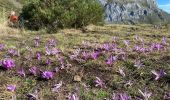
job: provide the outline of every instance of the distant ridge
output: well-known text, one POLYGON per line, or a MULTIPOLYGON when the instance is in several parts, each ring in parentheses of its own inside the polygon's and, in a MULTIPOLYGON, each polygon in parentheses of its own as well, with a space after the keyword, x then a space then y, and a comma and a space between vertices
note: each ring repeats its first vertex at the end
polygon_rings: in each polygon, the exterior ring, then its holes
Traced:
POLYGON ((99 0, 99 1, 102 5, 104 7, 105 13, 105 22, 110 23, 129 23, 133 24, 138 23, 149 23, 151 24, 164 23, 170 20, 170 15, 166 12, 158 8, 157 1, 155 0, 99 0))

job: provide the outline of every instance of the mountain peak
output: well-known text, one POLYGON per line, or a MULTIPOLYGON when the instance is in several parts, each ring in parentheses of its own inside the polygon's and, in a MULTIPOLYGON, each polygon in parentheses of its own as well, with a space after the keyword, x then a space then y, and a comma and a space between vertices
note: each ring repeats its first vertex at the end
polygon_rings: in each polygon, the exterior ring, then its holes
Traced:
POLYGON ((159 9, 157 4, 157 0, 99 0, 100 2, 103 6, 105 10, 105 22, 112 23, 144 23, 152 23, 152 20, 154 24, 155 23, 165 21, 167 20, 166 16, 170 16, 168 14, 159 9))

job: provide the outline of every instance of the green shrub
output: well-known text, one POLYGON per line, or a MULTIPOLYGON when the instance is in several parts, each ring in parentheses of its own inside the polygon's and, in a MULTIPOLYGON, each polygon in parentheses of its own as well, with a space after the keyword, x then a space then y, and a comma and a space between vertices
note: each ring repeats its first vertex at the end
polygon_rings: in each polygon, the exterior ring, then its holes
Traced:
POLYGON ((26 20, 25 26, 31 29, 35 29, 37 30, 42 28, 46 28, 50 30, 56 30, 59 28, 68 28, 73 27, 77 28, 85 26, 89 24, 96 24, 103 21, 103 8, 97 0, 32 0, 29 2, 23 7, 21 15, 25 21, 26 20))

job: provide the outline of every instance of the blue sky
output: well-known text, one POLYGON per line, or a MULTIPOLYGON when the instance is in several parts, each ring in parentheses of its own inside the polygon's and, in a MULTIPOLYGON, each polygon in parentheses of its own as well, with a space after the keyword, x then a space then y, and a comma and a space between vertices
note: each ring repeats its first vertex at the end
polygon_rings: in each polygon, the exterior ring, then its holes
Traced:
POLYGON ((170 13, 170 0, 157 0, 159 8, 160 8, 169 13, 170 13))

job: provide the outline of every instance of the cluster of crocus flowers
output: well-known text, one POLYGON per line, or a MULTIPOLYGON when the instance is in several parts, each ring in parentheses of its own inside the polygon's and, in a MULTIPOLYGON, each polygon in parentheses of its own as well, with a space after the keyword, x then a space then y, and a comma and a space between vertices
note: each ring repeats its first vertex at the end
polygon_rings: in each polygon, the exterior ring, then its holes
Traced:
POLYGON ((46 71, 42 72, 42 78, 47 79, 48 80, 53 78, 53 72, 49 71, 46 71))
POLYGON ((2 62, 2 67, 8 70, 13 68, 14 66, 15 68, 15 61, 12 59, 6 59, 2 60, 1 64, 2 62))

